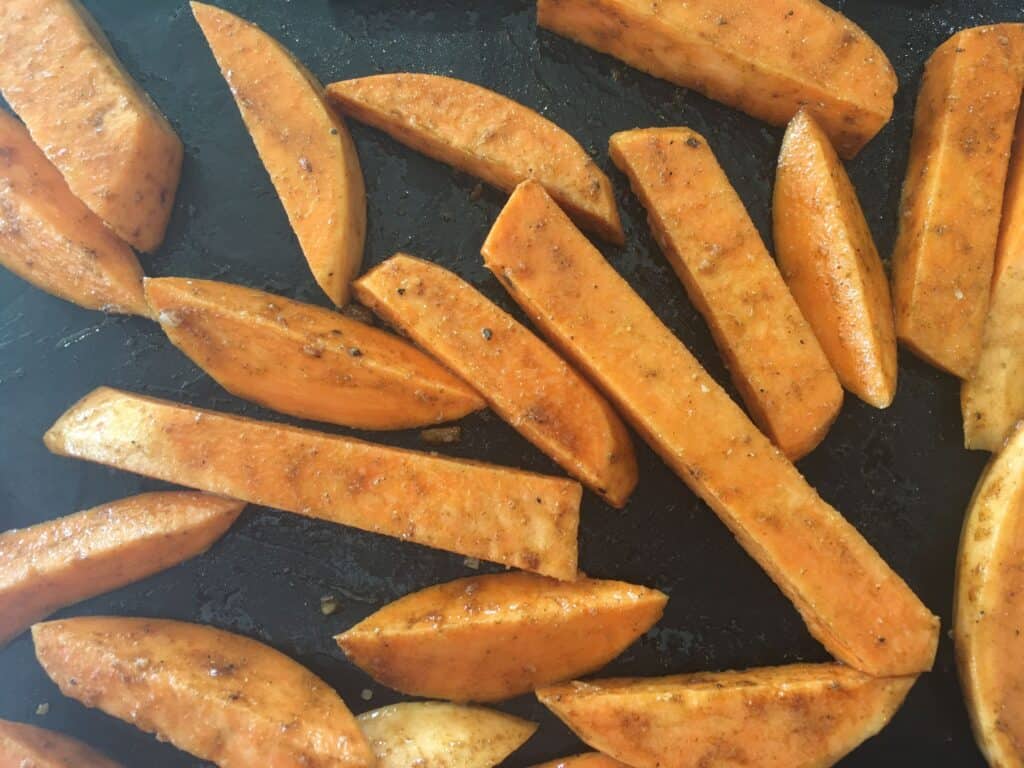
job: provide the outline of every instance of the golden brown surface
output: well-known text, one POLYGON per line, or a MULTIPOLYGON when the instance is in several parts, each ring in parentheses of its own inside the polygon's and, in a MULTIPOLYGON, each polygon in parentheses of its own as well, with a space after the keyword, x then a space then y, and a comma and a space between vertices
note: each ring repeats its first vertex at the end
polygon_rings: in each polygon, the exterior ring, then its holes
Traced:
POLYGON ((628 768, 622 763, 601 753, 591 752, 567 757, 550 761, 532 767, 534 768, 628 768))
POLYGON ((73 738, 51 731, 25 724, 0 720, 0 768, 121 768, 118 764, 73 738))

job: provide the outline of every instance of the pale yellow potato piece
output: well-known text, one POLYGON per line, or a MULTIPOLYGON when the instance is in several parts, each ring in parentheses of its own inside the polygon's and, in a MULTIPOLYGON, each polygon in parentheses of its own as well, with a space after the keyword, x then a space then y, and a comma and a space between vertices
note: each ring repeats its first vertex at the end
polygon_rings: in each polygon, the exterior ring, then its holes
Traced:
POLYGON ((79 741, 63 734, 25 724, 0 720, 0 768, 121 768, 118 764, 79 741))

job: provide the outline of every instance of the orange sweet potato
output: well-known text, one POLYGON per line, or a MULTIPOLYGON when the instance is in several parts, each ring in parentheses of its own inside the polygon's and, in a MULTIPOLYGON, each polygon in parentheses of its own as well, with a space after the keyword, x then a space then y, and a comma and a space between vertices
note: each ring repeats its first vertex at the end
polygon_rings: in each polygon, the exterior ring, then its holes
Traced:
POLYGON ((844 387, 866 402, 878 408, 887 408, 895 396, 897 376, 897 350, 892 304, 886 274, 855 191, 828 137, 807 111, 801 110, 787 128, 780 154, 774 191, 773 216, 775 246, 780 268, 798 305, 810 324, 844 387))
POLYGON ((587 674, 609 662, 658 621, 668 599, 662 592, 621 582, 579 578, 574 582, 559 582, 523 572, 465 578, 421 590, 391 603, 336 638, 349 659, 381 683, 406 694, 459 701, 496 701, 528 692, 537 687, 587 674))
POLYGON ((83 617, 34 625, 32 632, 38 661, 63 694, 127 722, 198 757, 226 768, 315 766, 319 768, 370 768, 375 762, 365 737, 342 699, 322 680, 283 654, 254 640, 205 626, 169 620, 110 617, 83 617))
POLYGON ((219 282, 176 278, 147 279, 145 293, 154 315, 172 342, 230 392, 283 413, 363 429, 401 429, 452 421, 486 405, 476 392, 428 356, 401 339, 340 314, 263 292, 219 282))
POLYGON ((938 621, 854 527, 815 493, 798 471, 759 431, 642 300, 571 223, 539 185, 526 182, 517 189, 496 222, 482 248, 486 264, 552 342, 589 375, 682 480, 712 508, 801 613, 812 634, 838 659, 867 673, 882 676, 916 674, 932 666, 938 635, 938 621))
POLYGON ((704 138, 688 128, 635 129, 613 135, 609 143, 611 159, 629 178, 633 189, 648 211, 648 219, 660 246, 695 304, 705 318, 752 418, 787 456, 795 460, 805 455, 820 443, 839 412, 843 396, 841 386, 812 330, 794 300, 746 210, 704 138))
POLYGON ((51 731, 25 724, 0 720, 0 766, 7 768, 121 768, 118 764, 73 738, 51 731))
POLYGON ((897 338, 926 360, 964 379, 972 375, 981 351, 985 320, 988 313, 995 251, 1014 124, 1024 82, 1024 24, 1005 24, 962 30, 941 45, 927 61, 915 111, 914 130, 901 203, 899 232, 892 259, 897 338))
POLYGON ((622 763, 601 753, 593 752, 576 755, 554 760, 534 766, 532 768, 628 768, 622 763))
POLYGON ((498 414, 526 438, 614 506, 623 507, 637 481, 637 467, 631 441, 624 425, 603 397, 540 339, 458 276, 438 266, 404 254, 397 254, 359 279, 354 286, 360 301, 431 353, 478 390, 498 414))
POLYGON ((485 88, 453 78, 419 73, 394 73, 342 81, 328 85, 327 94, 332 103, 356 119, 376 127, 415 150, 478 177, 508 193, 522 180, 534 179, 544 184, 546 189, 581 225, 613 243, 622 244, 624 237, 610 181, 579 144, 561 128, 529 108, 485 88))
POLYGON ((267 423, 189 407, 100 387, 69 409, 44 436, 47 447, 56 454, 85 459, 132 472, 252 502, 570 580, 576 577, 578 513, 582 488, 575 482, 476 462, 454 460, 273 423, 267 423))
POLYGON ((366 225, 366 207, 363 177, 356 150, 344 122, 325 104, 322 85, 282 46, 256 26, 224 10, 195 1, 190 5, 240 109, 241 115, 268 172, 316 281, 333 302, 341 307, 348 301, 350 281, 357 275, 362 262, 366 225))

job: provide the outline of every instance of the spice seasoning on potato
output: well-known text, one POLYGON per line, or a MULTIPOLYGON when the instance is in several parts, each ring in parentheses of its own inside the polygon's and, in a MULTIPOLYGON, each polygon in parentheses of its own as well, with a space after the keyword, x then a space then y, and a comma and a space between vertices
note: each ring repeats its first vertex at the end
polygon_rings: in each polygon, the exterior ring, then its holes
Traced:
POLYGON ((63 734, 26 724, 0 720, 0 765, 12 768, 122 768, 118 764, 79 741, 63 734))

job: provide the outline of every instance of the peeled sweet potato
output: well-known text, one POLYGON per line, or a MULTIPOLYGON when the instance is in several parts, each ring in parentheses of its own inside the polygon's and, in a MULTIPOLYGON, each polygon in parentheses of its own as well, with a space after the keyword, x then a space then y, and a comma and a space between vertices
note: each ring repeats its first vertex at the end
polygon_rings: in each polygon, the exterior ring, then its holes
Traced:
POLYGON ((688 128, 636 129, 613 134, 608 145, 612 160, 629 178, 633 189, 648 211, 648 220, 665 255, 708 324, 752 418, 787 456, 795 460, 805 455, 820 443, 838 414, 843 398, 842 388, 821 347, 761 239, 744 206, 704 138, 688 128))
POLYGON ((534 766, 532 768, 627 768, 623 763, 597 752, 590 752, 554 760, 534 766))
POLYGON ((399 253, 360 278, 353 287, 360 301, 432 354, 481 393, 497 413, 526 438, 613 505, 622 508, 637 482, 637 467, 629 434, 614 410, 594 388, 533 333, 452 272, 425 261, 399 253))
POLYGON ((45 443, 53 453, 83 459, 175 483, 430 546, 570 580, 576 578, 578 513, 582 489, 576 482, 481 463, 457 460, 194 408, 101 387, 72 406, 45 435, 45 443))
POLYGON ((482 246, 486 264, 550 341, 594 381, 685 483, 712 508, 801 613, 811 633, 838 659, 869 674, 884 676, 915 674, 931 668, 938 638, 938 621, 854 527, 816 493, 791 463, 770 443, 643 301, 570 222, 539 185, 527 182, 517 188, 482 246))
POLYGON ((357 120, 372 125, 419 152, 471 174, 508 193, 522 180, 534 179, 544 184, 546 189, 581 225, 613 243, 622 244, 624 237, 610 181, 582 147, 569 134, 533 110, 481 86, 448 77, 418 73, 393 73, 353 79, 328 85, 327 94, 332 103, 357 120))
POLYGON ((404 340, 334 312, 263 292, 219 282, 176 278, 146 279, 146 299, 170 340, 228 391, 278 411, 299 417, 364 429, 398 429, 424 426, 457 419, 486 405, 477 393, 439 364, 404 340))
POLYGON ((382 684, 411 695, 460 701, 496 701, 528 692, 535 688, 589 673, 608 663, 658 621, 668 599, 662 592, 621 582, 579 578, 574 582, 559 582, 523 572, 465 578, 421 590, 391 603, 336 638, 348 658, 382 684))
POLYGON ((316 766, 322 768, 369 768, 375 764, 370 747, 344 702, 326 683, 282 653, 254 640, 202 625, 155 619, 108 617, 84 617, 33 625, 32 632, 38 661, 63 694, 127 722, 202 759, 226 768, 316 766))
POLYGON ((51 731, 25 724, 0 720, 0 765, 4 768, 120 768, 119 764, 107 758, 76 739, 51 731))
POLYGON ((322 86, 284 47, 253 24, 214 6, 192 1, 192 11, 230 87, 242 117, 272 181, 316 281, 335 304, 342 307, 348 300, 350 281, 356 276, 362 263, 366 225, 366 203, 363 177, 356 150, 345 124, 324 101, 322 86))

